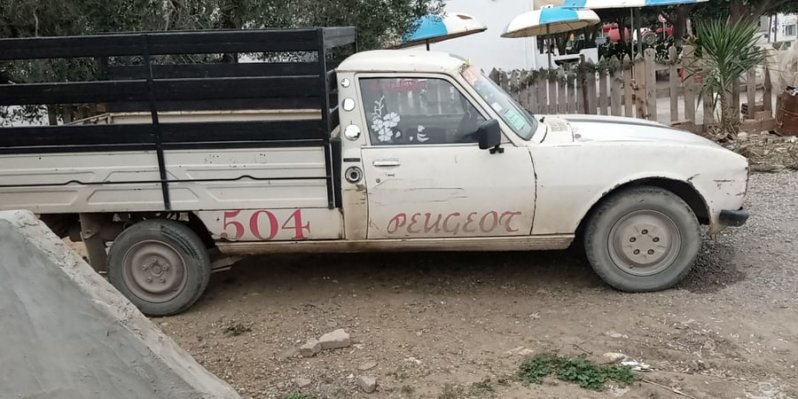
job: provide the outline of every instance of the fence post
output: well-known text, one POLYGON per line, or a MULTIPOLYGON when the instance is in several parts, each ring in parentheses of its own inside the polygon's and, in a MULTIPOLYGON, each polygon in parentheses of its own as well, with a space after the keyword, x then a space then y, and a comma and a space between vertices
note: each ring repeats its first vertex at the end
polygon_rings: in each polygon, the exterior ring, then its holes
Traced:
POLYGON ((565 77, 563 69, 558 70, 556 81, 558 88, 558 104, 557 111, 559 114, 563 114, 567 112, 568 100, 566 96, 566 84, 565 77))
POLYGON ((732 109, 732 112, 739 116, 741 112, 740 102, 741 92, 741 82, 739 78, 732 86, 731 98, 729 103, 732 109))
POLYGON ((768 111, 770 116, 773 117, 772 92, 772 87, 770 73, 768 65, 766 64, 764 69, 763 98, 764 111, 768 111))
POLYGON ((746 79, 747 104, 746 115, 746 119, 754 119, 756 111, 756 72, 754 68, 753 68, 748 71, 746 79))
POLYGON ((693 46, 689 45, 685 45, 683 48, 683 56, 681 64, 685 78, 681 83, 684 95, 684 105, 685 119, 694 126, 697 125, 696 116, 696 100, 695 95, 696 91, 694 83, 696 82, 696 76, 693 76, 693 63, 695 62, 694 53, 695 50, 693 46))
POLYGON ((547 72, 547 86, 549 98, 548 114, 553 114, 557 113, 557 105, 558 103, 557 92, 556 75, 552 73, 550 68, 547 72))
POLYGON ((678 106, 680 79, 677 64, 677 50, 675 46, 671 46, 668 51, 669 53, 669 80, 670 102, 670 119, 671 123, 678 122, 679 118, 678 106))
POLYGON ((577 106, 578 108, 577 113, 587 114, 587 101, 586 103, 587 95, 586 74, 584 68, 586 61, 585 55, 581 54, 580 57, 579 66, 576 71, 577 101, 577 106))
POLYGON ((593 63, 589 59, 586 61, 587 69, 585 76, 585 86, 586 90, 584 90, 585 95, 586 113, 589 114, 596 114, 596 103, 597 99, 596 90, 596 74, 594 70, 593 63))
POLYGON ((621 116, 621 78, 622 68, 617 57, 613 56, 609 62, 609 77, 611 86, 610 90, 611 100, 610 98, 611 115, 616 116, 621 116))
POLYGON ((538 107, 536 93, 537 87, 536 82, 532 79, 533 71, 528 71, 526 76, 527 86, 527 90, 526 94, 529 110, 533 113, 537 113, 538 107))
POLYGON ((538 112, 545 114, 549 112, 548 109, 548 100, 546 88, 547 88, 547 81, 545 77, 546 76, 542 76, 542 72, 538 70, 537 80, 536 78, 537 86, 538 110, 538 112))
POLYGON ((623 78, 624 94, 624 116, 634 118, 634 97, 632 85, 633 78, 631 72, 631 58, 626 54, 623 59, 622 68, 621 70, 623 78), (630 68, 627 70, 627 64, 630 68))
POLYGON ((646 113, 647 111, 646 119, 657 121, 657 108, 656 85, 655 54, 656 54, 654 50, 649 48, 644 51, 645 69, 645 91, 646 113))
POLYGON ((581 113, 580 109, 578 105, 578 100, 579 96, 577 93, 577 82, 578 80, 575 74, 570 75, 566 74, 567 81, 568 99, 568 114, 581 113))
POLYGON ((607 111, 608 106, 607 102, 609 94, 607 84, 607 64, 606 59, 601 59, 599 62, 599 69, 597 74, 598 78, 598 103, 599 109, 598 114, 603 115, 607 115, 608 109, 607 111))
POLYGON ((713 116, 714 108, 714 94, 712 90, 705 90, 703 94, 703 113, 704 111, 703 120, 703 130, 706 132, 713 123, 714 121, 714 114, 713 116))

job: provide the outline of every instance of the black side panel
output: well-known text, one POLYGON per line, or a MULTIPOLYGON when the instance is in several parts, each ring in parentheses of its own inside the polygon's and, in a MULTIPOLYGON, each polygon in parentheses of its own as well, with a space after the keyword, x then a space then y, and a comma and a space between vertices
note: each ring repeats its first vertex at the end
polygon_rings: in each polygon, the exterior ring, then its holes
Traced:
MULTIPOLYGON (((354 27, 281 30, 244 30, 123 33, 73 37, 44 37, 0 40, 0 61, 75 58, 93 58, 98 66, 98 75, 83 81, 18 82, 0 85, 0 105, 92 105, 105 111, 148 111, 153 123, 120 125, 67 125, 0 128, 0 154, 86 152, 106 152, 136 150, 151 150, 157 153, 165 210, 170 208, 168 181, 165 169, 165 150, 184 149, 252 148, 286 146, 321 146, 325 151, 326 175, 303 178, 327 180, 329 207, 339 206, 340 194, 336 188, 335 163, 339 162, 330 135, 338 120, 335 92, 335 75, 328 57, 336 47, 353 44, 355 40, 354 27), (245 110, 253 109, 303 109, 318 110, 319 118, 271 121, 160 123, 160 113, 168 111, 245 110), (268 53, 280 62, 186 64, 190 54, 227 54, 231 53, 268 53)), ((77 182, 81 184, 118 184, 122 182, 77 182)))

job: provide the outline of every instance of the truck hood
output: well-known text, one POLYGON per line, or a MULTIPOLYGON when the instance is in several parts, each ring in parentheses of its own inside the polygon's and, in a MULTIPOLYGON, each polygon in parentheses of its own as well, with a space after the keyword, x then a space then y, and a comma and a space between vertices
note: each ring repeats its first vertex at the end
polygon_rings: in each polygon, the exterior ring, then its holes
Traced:
POLYGON ((712 141, 695 134, 670 128, 660 123, 632 118, 589 115, 560 115, 547 117, 544 121, 550 127, 544 142, 590 142, 594 141, 605 142, 659 142, 673 144, 681 144, 719 148, 723 148, 712 141))

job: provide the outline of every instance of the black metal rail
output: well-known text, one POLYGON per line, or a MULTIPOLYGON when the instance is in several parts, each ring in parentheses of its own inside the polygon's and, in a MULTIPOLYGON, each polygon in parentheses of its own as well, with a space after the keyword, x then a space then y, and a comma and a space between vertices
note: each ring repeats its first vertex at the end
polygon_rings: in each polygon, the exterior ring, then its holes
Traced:
POLYGON ((71 152, 105 152, 139 150, 157 151, 165 211, 170 209, 169 181, 165 168, 165 149, 206 149, 298 146, 324 146, 326 174, 317 178, 327 181, 328 204, 332 208, 340 206, 340 190, 336 176, 340 171, 337 143, 331 140, 331 132, 338 123, 335 74, 328 59, 330 49, 355 43, 355 29, 350 27, 313 29, 126 33, 88 36, 0 39, 0 63, 19 60, 74 58, 93 58, 101 68, 97 78, 85 81, 21 82, 0 85, 0 105, 45 105, 100 104, 109 111, 145 111, 150 113, 152 124, 35 126, 0 128, 0 154, 71 152), (320 109, 320 118, 313 120, 302 119, 274 121, 161 123, 158 113, 168 111, 231 110, 235 109, 320 109), (157 63, 156 57, 201 54, 258 53, 287 53, 311 54, 300 61, 288 61, 249 63, 157 63))

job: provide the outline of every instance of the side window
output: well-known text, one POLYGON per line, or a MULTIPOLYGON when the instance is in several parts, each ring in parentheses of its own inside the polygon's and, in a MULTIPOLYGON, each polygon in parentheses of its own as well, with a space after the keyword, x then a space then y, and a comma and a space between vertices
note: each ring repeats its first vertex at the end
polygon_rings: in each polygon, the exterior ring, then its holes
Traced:
POLYGON ((476 132, 479 125, 485 120, 467 99, 450 83, 444 79, 421 78, 362 78, 360 84, 372 145, 432 144, 467 143, 477 142, 476 132))

